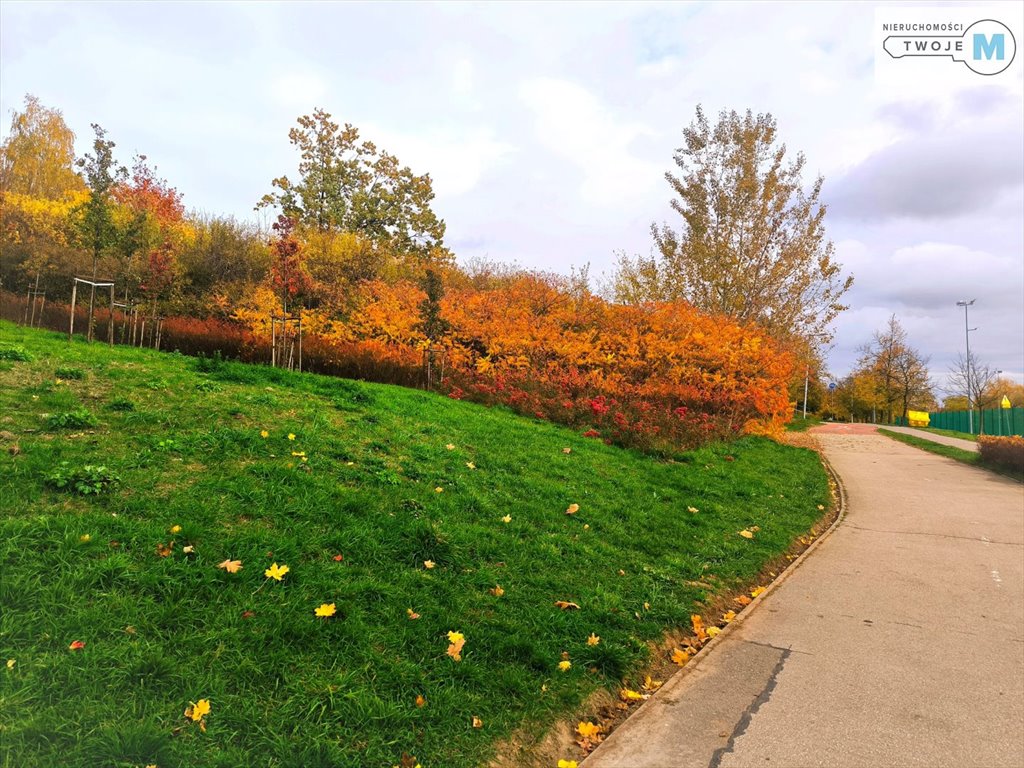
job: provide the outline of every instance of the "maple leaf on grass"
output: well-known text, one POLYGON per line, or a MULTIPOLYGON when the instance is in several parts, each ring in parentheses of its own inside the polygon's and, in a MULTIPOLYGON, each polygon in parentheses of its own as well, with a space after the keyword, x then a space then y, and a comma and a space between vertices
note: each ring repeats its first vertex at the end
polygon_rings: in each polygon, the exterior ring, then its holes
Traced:
POLYGON ((483 726, 483 721, 477 716, 472 716, 472 727, 475 729, 481 729, 483 726))
POLYGON ((458 632, 448 631, 449 646, 446 652, 453 660, 457 662, 461 661, 461 653, 465 643, 465 639, 464 635, 458 632))
POLYGON ((572 666, 571 661, 567 660, 561 660, 558 665, 558 669, 563 672, 568 671, 572 666))
POLYGON ((81 650, 85 648, 85 642, 78 640, 72 642, 69 646, 69 650, 73 651, 77 651, 81 650))
POLYGON ((325 603, 314 609, 315 616, 325 618, 333 617, 336 613, 336 603, 331 603, 329 604, 325 603))
POLYGON ((601 638, 592 632, 587 639, 586 644, 589 646, 597 646, 600 642, 601 638))
POLYGON ((174 540, 165 545, 158 542, 156 549, 156 554, 161 557, 165 558, 170 556, 172 552, 174 545, 174 540))
POLYGON ((576 603, 562 600, 554 601, 555 606, 563 610, 579 610, 581 606, 576 603))
POLYGON ((577 513, 580 508, 579 504, 574 503, 569 505, 565 512, 568 515, 572 515, 577 513))
POLYGON ((289 566, 285 565, 279 566, 275 561, 270 568, 266 569, 264 573, 267 578, 280 582, 283 578, 290 570, 289 566))
POLYGON ((229 573, 236 573, 243 568, 242 561, 227 559, 217 565, 216 567, 224 570, 229 573))
POLYGON ((491 595, 496 597, 500 597, 504 595, 505 591, 500 585, 496 585, 495 587, 490 589, 489 591, 491 595))
POLYGON ((407 616, 409 620, 416 620, 420 618, 420 614, 414 612, 412 608, 407 608, 407 616))
POLYGON ((415 706, 420 709, 426 705, 426 700, 423 695, 417 695, 415 702, 415 706))
POLYGON ((748 539, 754 538, 754 533, 747 529, 745 529, 738 532, 741 537, 748 539))

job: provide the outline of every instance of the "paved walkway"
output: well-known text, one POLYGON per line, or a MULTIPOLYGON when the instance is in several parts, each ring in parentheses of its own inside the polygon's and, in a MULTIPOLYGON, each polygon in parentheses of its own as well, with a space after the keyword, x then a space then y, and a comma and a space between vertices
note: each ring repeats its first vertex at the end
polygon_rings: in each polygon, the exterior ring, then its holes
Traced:
POLYGON ((878 425, 884 429, 910 435, 937 443, 959 448, 963 450, 974 451, 979 451, 978 443, 974 441, 941 435, 928 432, 915 428, 884 425, 878 425))
POLYGON ((1011 480, 874 435, 830 425, 815 431, 847 491, 847 514, 836 530, 729 631, 707 656, 673 678, 583 763, 583 768, 684 768, 900 766, 1024 766, 1024 488, 1011 480))

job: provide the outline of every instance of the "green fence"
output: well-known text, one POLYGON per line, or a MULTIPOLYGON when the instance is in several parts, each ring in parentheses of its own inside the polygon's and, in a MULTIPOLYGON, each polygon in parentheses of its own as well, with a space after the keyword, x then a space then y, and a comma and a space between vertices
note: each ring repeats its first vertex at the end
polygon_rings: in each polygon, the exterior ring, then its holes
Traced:
MULTIPOLYGON (((1024 436, 1024 408, 1015 407, 1007 409, 993 409, 981 411, 981 420, 977 410, 973 415, 973 433, 998 436, 1013 435, 1024 436)), ((965 432, 970 432, 969 425, 969 415, 967 411, 929 413, 930 427, 965 432)))

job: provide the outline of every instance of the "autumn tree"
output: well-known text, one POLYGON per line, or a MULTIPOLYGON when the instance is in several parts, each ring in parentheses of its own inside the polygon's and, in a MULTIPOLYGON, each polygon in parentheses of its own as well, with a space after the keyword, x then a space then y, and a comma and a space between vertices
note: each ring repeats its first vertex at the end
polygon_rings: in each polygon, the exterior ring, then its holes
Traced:
POLYGON ((164 179, 158 177, 155 168, 148 165, 146 155, 136 155, 131 169, 111 190, 112 200, 117 204, 112 211, 115 234, 112 248, 117 258, 117 278, 123 282, 126 296, 133 281, 138 281, 143 271, 148 269, 149 255, 159 250, 161 260, 168 259, 175 260, 188 230, 184 220, 184 206, 181 194, 164 179))
POLYGON ((1005 395, 1010 401, 1012 407, 1024 407, 1024 386, 1005 376, 999 375, 980 391, 979 403, 987 404, 991 407, 1000 407, 1001 400, 1005 395))
POLYGON ((788 161, 786 145, 778 143, 775 119, 769 114, 722 112, 713 127, 699 105, 694 122, 683 130, 683 145, 673 155, 679 175, 669 172, 664 175, 675 195, 670 204, 682 220, 679 230, 666 223, 651 225, 656 251, 650 259, 622 256, 613 282, 616 299, 630 303, 684 299, 703 311, 726 314, 742 322, 756 322, 778 338, 827 336, 827 327, 844 308, 840 300, 852 283, 852 277, 844 277, 824 228, 825 207, 819 200, 823 180, 820 176, 806 189, 803 177, 805 158, 800 154, 788 161))
POLYGON ((295 236, 295 219, 281 214, 273 225, 274 236, 270 244, 273 257, 271 264, 271 282, 280 297, 282 313, 287 316, 291 302, 305 293, 308 286, 308 276, 300 258, 301 245, 295 236))
POLYGON ((301 227, 324 233, 350 232, 367 238, 380 248, 398 253, 426 256, 443 247, 445 225, 429 207, 434 197, 430 175, 416 175, 393 155, 376 147, 371 141, 360 141, 358 129, 350 124, 338 125, 324 109, 316 109, 313 114, 298 117, 298 126, 289 131, 289 140, 299 151, 298 181, 283 176, 272 181, 275 191, 263 197, 258 207, 276 206, 301 227))
POLYGON ((26 94, 24 112, 13 112, 9 134, 0 147, 0 191, 6 194, 20 194, 48 200, 66 200, 85 189, 85 185, 74 169, 74 134, 66 124, 60 111, 43 106, 37 97, 26 94))
POLYGON ((929 359, 911 346, 906 331, 893 314, 889 319, 885 328, 875 332, 872 341, 860 348, 861 356, 855 374, 866 378, 872 382, 874 391, 873 405, 880 410, 884 421, 890 422, 898 415, 905 419, 909 409, 917 407, 926 409, 935 403, 927 367, 929 359))

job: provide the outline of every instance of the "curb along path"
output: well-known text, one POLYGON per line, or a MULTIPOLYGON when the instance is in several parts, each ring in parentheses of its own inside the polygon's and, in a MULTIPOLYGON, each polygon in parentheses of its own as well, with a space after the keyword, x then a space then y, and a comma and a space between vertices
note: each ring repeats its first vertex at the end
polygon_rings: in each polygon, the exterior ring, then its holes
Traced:
POLYGON ((728 634, 663 687, 583 763, 584 768, 657 768, 765 766, 1018 766, 1024 764, 1024 496, 1020 484, 873 434, 858 434, 829 425, 814 431, 847 492, 847 508, 839 526, 799 561, 728 634))

